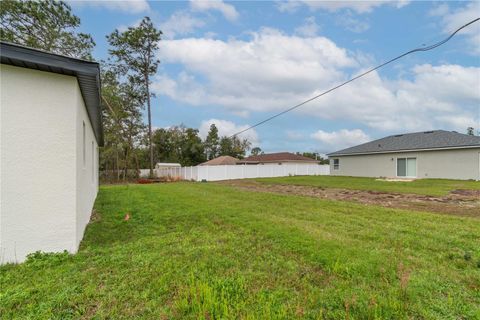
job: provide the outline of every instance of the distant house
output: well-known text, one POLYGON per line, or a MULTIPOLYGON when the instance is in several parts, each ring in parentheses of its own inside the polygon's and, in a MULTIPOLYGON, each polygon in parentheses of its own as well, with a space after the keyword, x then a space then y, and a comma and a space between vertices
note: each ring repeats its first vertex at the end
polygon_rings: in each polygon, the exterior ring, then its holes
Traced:
POLYGON ((103 145, 100 103, 100 75, 98 63, 71 58, 1 42, 1 83, 0 152, 1 156, 0 179, 0 263, 24 261, 27 255, 36 251, 55 252, 63 251, 76 252, 91 214, 98 189, 98 147, 103 145))
POLYGON ((254 156, 250 156, 238 161, 237 164, 279 164, 279 165, 288 163, 290 164, 294 163, 295 164, 314 164, 319 162, 314 159, 291 153, 287 152, 281 152, 279 153, 262 154, 254 156))
POLYGON ((220 156, 216 158, 215 158, 200 164, 200 166, 208 166, 227 165, 236 165, 239 160, 239 159, 236 158, 231 156, 220 156))
POLYGON ((474 179, 480 179, 480 137, 441 130, 420 132, 394 135, 328 154, 330 161, 330 169, 331 175, 348 176, 418 178, 474 179))

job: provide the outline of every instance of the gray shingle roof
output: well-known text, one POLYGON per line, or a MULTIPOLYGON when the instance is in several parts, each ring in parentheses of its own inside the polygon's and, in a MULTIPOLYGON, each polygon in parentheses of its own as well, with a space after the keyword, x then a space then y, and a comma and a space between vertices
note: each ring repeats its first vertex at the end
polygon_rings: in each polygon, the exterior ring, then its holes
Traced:
POLYGON ((103 147, 103 130, 102 125, 100 99, 101 95, 100 90, 100 69, 98 63, 74 58, 51 53, 40 50, 6 42, 0 42, 0 51, 1 63, 31 69, 74 76, 78 79, 79 86, 85 103, 88 115, 92 125, 95 136, 99 145, 103 147))
POLYGON ((437 130, 435 131, 430 131, 402 134, 394 135, 383 138, 345 149, 328 154, 328 156, 351 155, 359 154, 378 153, 412 150, 452 148, 471 147, 476 147, 480 148, 480 137, 463 134, 452 131, 437 130))

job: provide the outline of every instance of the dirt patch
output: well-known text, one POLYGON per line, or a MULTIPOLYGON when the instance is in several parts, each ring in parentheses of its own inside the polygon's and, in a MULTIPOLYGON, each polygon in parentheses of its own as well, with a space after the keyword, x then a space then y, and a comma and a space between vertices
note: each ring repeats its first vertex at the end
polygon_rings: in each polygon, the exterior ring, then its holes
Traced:
POLYGON ((90 223, 92 223, 96 222, 101 221, 101 216, 99 212, 94 209, 93 208, 90 219, 90 223))
POLYGON ((348 201, 391 208, 395 208, 455 215, 475 217, 480 218, 480 190, 455 190, 445 196, 430 196, 413 194, 391 193, 372 191, 340 189, 307 186, 287 185, 282 185, 276 184, 272 185, 264 184, 251 180, 231 180, 227 181, 222 181, 218 183, 252 191, 299 195, 308 196, 325 199, 348 201))
POLYGON ((478 199, 480 199, 480 190, 473 190, 457 189, 459 190, 455 190, 451 191, 451 194, 463 196, 470 197, 475 197, 478 199))

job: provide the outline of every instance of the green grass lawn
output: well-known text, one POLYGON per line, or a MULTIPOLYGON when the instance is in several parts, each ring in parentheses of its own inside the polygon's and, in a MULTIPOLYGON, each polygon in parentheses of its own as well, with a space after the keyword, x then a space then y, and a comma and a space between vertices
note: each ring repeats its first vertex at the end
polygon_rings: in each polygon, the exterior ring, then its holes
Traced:
POLYGON ((95 318, 100 319, 296 319, 480 319, 480 220, 476 219, 405 211, 304 197, 250 192, 210 183, 173 183, 169 184, 101 187, 95 207, 99 215, 88 227, 78 254, 37 254, 24 264, 0 266, 0 318, 39 319, 95 318), (127 222, 123 218, 127 212, 131 217, 127 222))
POLYGON ((408 182, 388 181, 376 180, 375 178, 357 177, 329 176, 293 176, 291 177, 265 178, 254 179, 256 181, 268 184, 286 184, 310 186, 329 188, 337 188, 359 190, 367 190, 383 192, 408 193, 425 195, 440 196, 447 195, 450 191, 458 189, 467 189, 480 190, 480 182, 476 181, 451 180, 441 179, 420 179, 408 182))

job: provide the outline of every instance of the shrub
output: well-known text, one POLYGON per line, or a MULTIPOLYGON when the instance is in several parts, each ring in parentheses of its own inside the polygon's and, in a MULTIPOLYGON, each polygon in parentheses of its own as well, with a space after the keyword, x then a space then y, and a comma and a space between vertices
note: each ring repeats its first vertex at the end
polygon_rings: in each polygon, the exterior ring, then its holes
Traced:
POLYGON ((147 179, 138 179, 137 182, 139 184, 150 184, 154 182, 153 180, 147 179))

